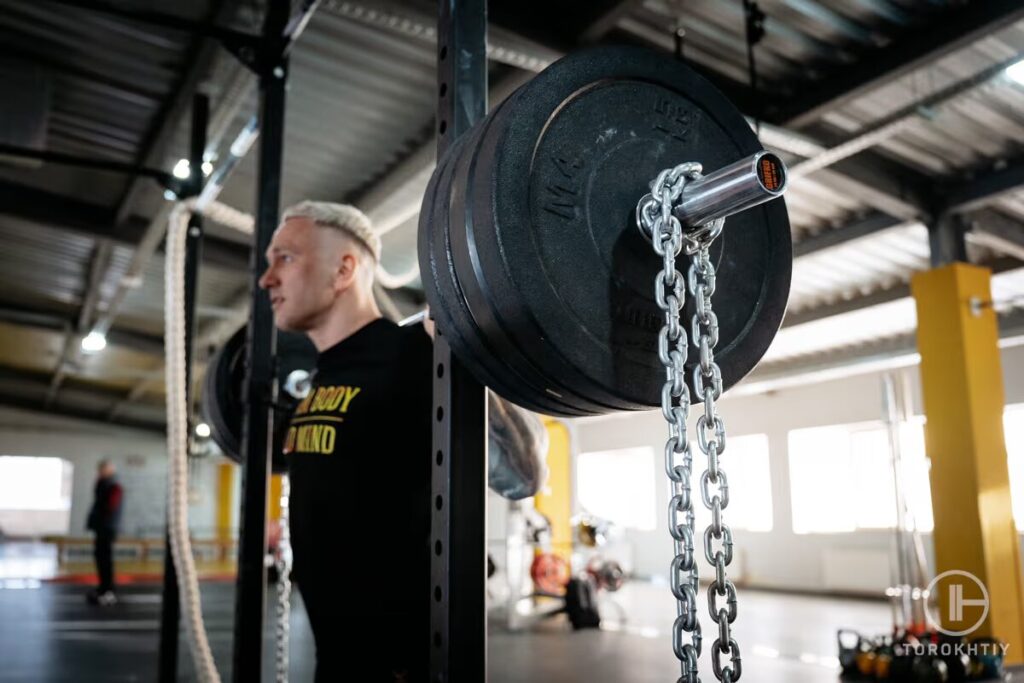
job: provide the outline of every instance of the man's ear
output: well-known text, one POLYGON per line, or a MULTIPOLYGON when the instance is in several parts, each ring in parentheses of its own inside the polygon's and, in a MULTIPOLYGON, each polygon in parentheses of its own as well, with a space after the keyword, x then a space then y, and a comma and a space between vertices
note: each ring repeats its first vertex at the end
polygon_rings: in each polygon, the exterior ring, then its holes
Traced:
POLYGON ((349 288, 355 279, 358 266, 358 260, 355 254, 348 252, 343 252, 339 260, 335 272, 334 283, 336 291, 341 292, 349 288))

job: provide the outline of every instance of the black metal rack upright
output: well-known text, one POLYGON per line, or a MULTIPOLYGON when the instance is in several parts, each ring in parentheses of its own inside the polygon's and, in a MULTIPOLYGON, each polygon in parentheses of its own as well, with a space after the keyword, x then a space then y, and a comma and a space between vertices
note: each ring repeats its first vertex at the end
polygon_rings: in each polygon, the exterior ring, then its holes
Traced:
MULTIPOLYGON (((486 558, 487 416, 485 390, 452 353, 444 337, 445 330, 439 329, 435 335, 434 360, 433 497, 431 591, 431 682, 436 683, 480 683, 486 680, 486 558)), ((437 154, 440 159, 454 140, 487 114, 486 0, 440 0, 437 53, 438 65, 437 154)))
POLYGON ((258 280, 266 266, 265 253, 278 222, 283 155, 286 88, 288 68, 286 28, 290 9, 288 2, 276 1, 269 4, 263 31, 266 43, 256 70, 259 80, 260 129, 255 232, 251 255, 251 279, 252 307, 247 327, 247 353, 241 450, 244 460, 242 489, 244 493, 240 515, 238 570, 235 610, 232 680, 249 683, 261 681, 264 619, 266 610, 267 574, 264 559, 267 551, 266 520, 274 414, 268 407, 277 399, 273 365, 276 345, 276 335, 269 300, 259 289, 258 280))

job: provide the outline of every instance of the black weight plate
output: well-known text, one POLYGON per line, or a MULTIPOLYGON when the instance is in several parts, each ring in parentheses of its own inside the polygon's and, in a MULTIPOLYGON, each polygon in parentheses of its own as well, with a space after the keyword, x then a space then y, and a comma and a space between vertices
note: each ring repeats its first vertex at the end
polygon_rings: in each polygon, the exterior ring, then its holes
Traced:
POLYGON ((211 437, 225 455, 236 462, 239 462, 240 442, 241 402, 236 390, 233 368, 237 361, 237 355, 244 344, 244 329, 242 334, 235 333, 210 359, 204 378, 200 403, 200 408, 204 419, 211 428, 211 437))
POLYGON ((438 329, 468 370, 484 384, 506 398, 536 412, 553 413, 558 411, 542 400, 537 404, 498 379, 492 369, 502 369, 493 362, 493 355, 480 344, 478 331, 466 314, 464 303, 448 258, 447 210, 451 191, 451 170, 462 148, 472 143, 475 136, 483 125, 478 125, 455 141, 440 161, 428 184, 421 210, 418 243, 421 273, 430 275, 422 278, 427 297, 438 329))
MULTIPOLYGON (((503 342, 516 353, 505 352, 501 356, 504 365, 508 365, 513 357, 528 365, 535 379, 532 385, 536 390, 557 395, 572 406, 573 412, 561 411, 558 415, 572 415, 584 410, 586 414, 598 414, 633 408, 632 404, 623 401, 613 394, 605 392, 570 367, 560 363, 553 350, 545 346, 544 339, 536 340, 531 323, 514 319, 518 309, 509 306, 489 288, 488 274, 483 272, 476 247, 478 233, 492 231, 495 222, 492 199, 487 189, 487 179, 493 172, 497 145, 518 108, 525 105, 515 100, 525 88, 521 88, 509 98, 510 105, 488 117, 495 119, 474 146, 473 167, 461 182, 471 186, 474 179, 484 178, 484 190, 471 189, 466 193, 471 199, 469 211, 478 220, 465 219, 466 233, 459 248, 453 250, 456 258, 456 272, 467 285, 466 291, 473 313, 480 321, 484 336, 496 345, 503 342), (572 388, 573 384, 587 386, 586 398, 572 388)), ((484 242, 493 242, 493 237, 484 233, 481 238, 484 242)))
POLYGON ((447 204, 449 189, 449 176, 447 172, 460 147, 468 139, 465 135, 452 144, 439 162, 427 186, 419 218, 418 247, 421 277, 438 333, 444 337, 459 358, 476 378, 489 387, 493 387, 496 383, 493 377, 468 349, 464 336, 475 332, 464 324, 460 325, 453 321, 452 314, 458 312, 460 307, 460 295, 455 289, 445 253, 445 226, 440 217, 447 204))
MULTIPOLYGON (((476 268, 471 243, 475 192, 472 183, 477 157, 485 140, 500 135, 500 129, 505 123, 500 106, 474 132, 474 137, 462 149, 453 170, 451 198, 448 216, 440 220, 449 228, 449 243, 448 256, 466 306, 463 310, 464 319, 478 330, 491 330, 489 334, 477 334, 488 356, 502 360, 493 370, 502 385, 515 387, 532 394, 535 400, 546 400, 548 414, 568 416, 606 413, 613 408, 595 403, 573 392, 559 381, 560 377, 541 373, 529 355, 516 345, 512 336, 492 332, 500 326, 501 307, 499 302, 489 301, 479 286, 481 275, 476 268)), ((517 404, 522 401, 495 388, 497 392, 517 404)), ((503 105, 515 99, 513 94, 503 105)))
POLYGON ((430 272, 430 277, 423 278, 428 300, 438 328, 467 369, 484 384, 504 397, 533 411, 552 414, 560 411, 541 398, 538 402, 533 401, 516 389, 516 385, 507 385, 491 370, 501 370, 502 366, 494 364, 493 354, 480 343, 477 330, 466 314, 463 298, 451 269, 447 228, 449 199, 451 192, 452 172, 462 149, 473 144, 474 136, 480 132, 478 126, 465 134, 452 145, 439 164, 428 185, 420 220, 419 246, 422 272, 430 272))
MULTIPOLYGON (((475 167, 466 183, 483 177, 483 191, 475 187, 467 194, 471 199, 469 211, 479 219, 466 221, 468 253, 455 251, 461 258, 457 272, 475 285, 474 312, 482 321, 483 334, 489 339, 503 339, 522 354, 541 379, 537 384, 546 392, 556 392, 577 409, 583 409, 592 414, 599 414, 633 407, 613 394, 604 392, 579 374, 559 360, 544 338, 537 338, 533 333, 532 321, 524 323, 515 318, 521 311, 509 306, 491 289, 487 279, 494 274, 485 272, 477 248, 478 234, 491 232, 498 219, 494 218, 492 198, 488 189, 487 176, 493 171, 497 140, 501 139, 521 103, 517 102, 497 114, 499 118, 477 145, 474 160, 475 167), (581 385, 586 388, 582 392, 578 389, 581 385)), ((493 235, 483 234, 479 237, 484 243, 493 242, 493 235)))
MULTIPOLYGON (((201 411, 211 430, 211 437, 227 458, 237 463, 242 461, 241 448, 243 405, 242 399, 245 377, 245 349, 246 327, 235 332, 224 345, 211 357, 204 380, 200 403, 201 411)), ((316 361, 316 349, 304 334, 279 332, 277 339, 276 365, 279 385, 283 385, 288 375, 295 370, 313 371, 316 361)), ((290 417, 290 410, 279 410, 275 422, 272 468, 276 474, 287 470, 282 450, 290 417)), ((282 391, 278 403, 286 405, 298 402, 282 391)))
POLYGON ((466 231, 459 228, 466 220, 459 208, 466 189, 463 183, 468 166, 481 138, 496 120, 507 99, 460 140, 459 149, 442 179, 449 201, 439 203, 435 225, 441 226, 444 232, 445 254, 459 304, 452 313, 455 325, 461 330, 467 331, 463 338, 466 344, 462 351, 472 360, 467 365, 472 372, 489 375, 488 386, 507 399, 536 412, 555 415, 577 415, 596 414, 596 410, 574 407, 582 401, 574 396, 571 404, 556 393, 544 391, 537 386, 543 386, 544 378, 540 376, 526 376, 522 367, 514 362, 519 357, 517 349, 502 346, 500 338, 483 338, 476 323, 472 305, 466 298, 473 290, 458 276, 454 255, 460 243, 464 248, 466 231), (497 364, 492 359, 501 359, 497 364), (477 364, 476 359, 484 360, 477 364))
MULTIPOLYGON (((659 171, 685 161, 699 161, 708 173, 762 149, 756 137, 734 106, 703 78, 672 59, 639 48, 605 47, 580 52, 560 60, 524 86, 505 113, 509 121, 489 164, 482 164, 473 183, 488 200, 493 227, 474 221, 473 242, 489 300, 499 302, 519 345, 550 372, 566 379, 579 393, 604 403, 610 394, 634 410, 659 405, 664 372, 657 357, 657 335, 664 317, 654 302, 653 287, 661 262, 634 226, 635 205, 659 171)), ((790 231, 784 202, 776 200, 728 218, 725 229, 710 251, 718 273, 714 302, 721 332, 715 355, 727 388, 746 375, 762 357, 781 323, 789 290, 792 256, 790 231)), ((678 263, 684 274, 690 259, 681 256, 678 263)), ((688 323, 693 307, 688 304, 683 316, 688 323)), ((697 361, 691 345, 689 370, 697 361)))

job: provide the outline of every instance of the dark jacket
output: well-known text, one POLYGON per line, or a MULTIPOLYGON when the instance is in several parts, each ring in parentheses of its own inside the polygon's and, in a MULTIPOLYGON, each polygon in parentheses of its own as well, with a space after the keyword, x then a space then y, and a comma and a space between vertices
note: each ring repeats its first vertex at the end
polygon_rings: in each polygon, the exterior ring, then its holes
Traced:
POLYGON ((98 478, 95 488, 94 501, 87 519, 86 528, 100 534, 117 534, 120 524, 123 495, 123 489, 115 477, 98 478))

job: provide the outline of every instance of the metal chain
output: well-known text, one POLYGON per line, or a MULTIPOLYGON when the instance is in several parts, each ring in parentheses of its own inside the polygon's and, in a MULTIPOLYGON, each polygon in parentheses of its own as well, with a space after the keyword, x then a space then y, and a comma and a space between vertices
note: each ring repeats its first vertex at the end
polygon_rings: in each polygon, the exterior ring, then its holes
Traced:
POLYGON ((289 500, 290 496, 290 480, 287 474, 281 474, 280 513, 279 523, 280 531, 278 546, 279 556, 277 562, 277 595, 276 648, 275 655, 277 683, 288 683, 289 677, 290 610, 292 551, 290 544, 289 500))
POLYGON ((725 568, 732 560, 732 535, 722 520, 722 511, 728 504, 728 484, 718 460, 725 447, 725 426, 714 407, 722 389, 721 374, 712 352, 718 340, 718 325, 710 303, 716 280, 708 252, 709 245, 720 234, 724 221, 719 220, 686 232, 671 211, 687 182, 701 177, 701 164, 685 163, 660 173, 651 186, 651 193, 640 199, 636 214, 638 228, 650 240, 656 253, 663 258, 663 267, 655 279, 655 301, 666 317, 658 338, 658 354, 667 375, 661 398, 662 413, 668 424, 669 434, 664 451, 665 468, 669 481, 668 523, 675 553, 670 570, 670 585, 677 602, 677 617, 673 626, 673 651, 680 661, 681 675, 677 683, 700 683, 698 667, 702 638, 697 605, 699 586, 695 547, 695 520, 691 496, 692 451, 686 428, 691 398, 683 370, 689 354, 687 330, 680 323, 680 312, 684 306, 687 287, 694 298, 695 310, 690 332, 701 357, 693 376, 693 387, 704 397, 705 413, 698 422, 698 444, 702 452, 709 455, 708 468, 701 477, 701 498, 712 512, 713 521, 704 536, 705 556, 717 572, 708 594, 712 620, 720 626, 712 654, 714 673, 719 680, 731 683, 740 679, 739 648, 728 629, 736 618, 736 588, 726 579, 725 568), (686 286, 675 264, 681 250, 697 257, 689 269, 686 286), (716 610, 715 594, 725 595, 728 609, 716 610), (711 538, 722 540, 724 549, 712 554, 711 538), (730 665, 721 668, 721 653, 731 656, 730 665), (713 496, 709 486, 719 487, 713 496))
POLYGON ((731 633, 731 624, 736 620, 738 603, 735 585, 727 578, 726 569, 733 559, 733 539, 730 527, 723 522, 722 512, 729 504, 728 479, 719 459, 726 447, 725 425, 718 413, 716 403, 723 391, 721 371, 714 359, 714 350, 719 338, 718 320, 712 309, 711 297, 715 290, 715 270, 709 255, 710 241, 703 241, 688 271, 688 286, 695 305, 691 331, 695 345, 699 350, 699 361, 693 371, 693 389, 703 397, 704 414, 699 417, 696 425, 698 446, 707 459, 707 467, 700 480, 702 502, 711 512, 711 522, 704 534, 705 559, 715 568, 715 577, 708 587, 708 607, 712 621, 718 625, 718 636, 712 646, 713 671, 718 680, 730 683, 739 680, 742 672, 739 646, 731 633), (729 656, 729 664, 722 668, 721 655, 729 656), (725 598, 726 606, 717 606, 718 597, 725 598), (714 549, 714 540, 721 541, 721 548, 714 549))
POLYGON ((657 305, 664 313, 665 322, 658 335, 658 355, 665 369, 666 381, 661 394, 662 413, 668 423, 669 435, 664 448, 664 463, 669 482, 668 524, 674 547, 674 557, 671 564, 670 585, 677 602, 677 617, 673 625, 672 641, 674 653, 681 663, 680 683, 699 683, 698 660, 702 650, 702 637, 698 616, 697 595, 699 587, 694 538, 695 524, 691 492, 692 453, 688 439, 686 422, 689 412, 691 396, 683 374, 688 352, 687 330, 680 324, 680 314, 685 302, 684 278, 674 265, 683 247, 684 236, 680 222, 671 213, 673 203, 680 195, 689 173, 700 173, 700 165, 684 165, 661 172, 652 185, 652 193, 641 200, 637 209, 637 227, 650 238, 655 252, 663 258, 663 267, 654 280, 657 305))

